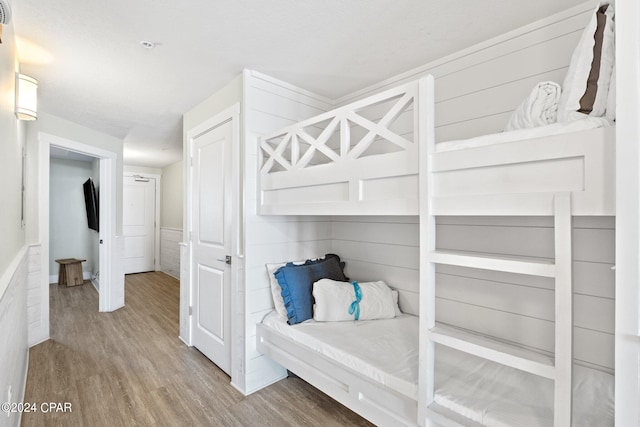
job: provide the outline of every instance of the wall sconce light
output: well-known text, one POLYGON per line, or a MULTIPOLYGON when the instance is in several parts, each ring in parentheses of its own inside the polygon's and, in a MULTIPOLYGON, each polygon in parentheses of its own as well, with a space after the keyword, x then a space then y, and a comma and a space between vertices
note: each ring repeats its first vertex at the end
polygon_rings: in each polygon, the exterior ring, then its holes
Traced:
POLYGON ((17 89, 15 114, 19 120, 37 120, 37 92, 38 84, 37 80, 25 75, 17 73, 17 89))

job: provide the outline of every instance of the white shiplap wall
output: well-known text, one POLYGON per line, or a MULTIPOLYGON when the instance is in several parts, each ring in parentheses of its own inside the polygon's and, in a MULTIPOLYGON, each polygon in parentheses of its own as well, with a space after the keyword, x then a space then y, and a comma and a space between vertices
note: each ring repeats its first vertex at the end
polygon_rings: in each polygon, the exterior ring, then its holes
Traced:
POLYGON ((49 304, 42 301, 42 286, 48 286, 48 283, 43 284, 41 278, 41 245, 30 245, 28 251, 27 300, 28 341, 30 347, 35 345, 49 338, 48 331, 48 323, 43 320, 49 316, 49 304))
MULTIPOLYGON (((27 285, 29 269, 29 247, 23 247, 16 255, 14 259, 0 277, 0 330, 2 330, 2 345, 0 345, 0 361, 2 368, 0 372, 0 388, 2 395, 0 401, 7 402, 8 393, 11 389, 11 398, 10 403, 18 403, 23 402, 27 376, 28 362, 27 285)), ((19 426, 21 417, 19 412, 7 412, 3 411, 0 415, 0 426, 19 426)))
POLYGON ((183 234, 183 229, 178 229, 161 227, 160 232, 160 259, 161 271, 162 271, 176 278, 180 278, 180 250, 179 245, 182 240, 183 234))
MULTIPOLYGON (((436 280, 436 320, 490 335, 536 349, 552 353, 554 349, 554 282, 550 279, 448 266, 438 266, 436 280)), ((609 217, 575 217, 573 221, 574 360, 613 370, 614 314, 614 273, 611 268, 614 263, 614 219, 609 217)), ((515 255, 552 260, 554 254, 552 218, 542 217, 495 218, 443 217, 438 219, 436 242, 437 248, 507 255, 515 255)))
POLYGON ((371 217, 333 217, 332 238, 332 251, 340 256, 346 264, 345 273, 351 279, 361 281, 370 281, 383 280, 390 286, 399 290, 399 304, 402 312, 419 315, 419 239, 418 216, 402 217, 391 217, 373 216, 371 217))
POLYGON ((459 139, 502 131, 512 112, 529 93, 537 82, 551 80, 562 83, 574 48, 595 6, 590 0, 581 5, 453 54, 339 99, 336 103, 343 105, 393 86, 416 79, 426 74, 432 74, 435 79, 436 106, 435 110, 436 142, 459 139))
MULTIPOLYGON (((429 73, 434 75, 436 92, 436 141, 471 137, 501 131, 512 112, 538 81, 551 80, 562 83, 574 48, 594 6, 589 2, 583 5, 475 46, 339 100, 343 104, 429 73)), ((438 269, 437 314, 438 320, 492 335, 544 351, 553 352, 553 282, 529 277, 443 266, 438 269)), ((611 268, 614 258, 614 221, 610 218, 577 218, 574 222, 574 247, 575 359, 607 369, 613 369, 614 276, 611 268)), ((360 217, 335 217, 333 221, 333 250, 347 260, 347 274, 358 280, 383 279, 400 290, 402 311, 417 314, 418 272, 418 218, 360 217)), ((438 243, 442 248, 551 258, 553 253, 551 218, 440 218, 438 222, 438 243)), ((411 131, 408 111, 396 121, 397 132, 408 135, 411 131)))
POLYGON ((234 384, 248 394, 283 377, 287 373, 282 368, 255 350, 255 325, 273 309, 270 287, 265 264, 320 256, 331 251, 331 220, 327 217, 275 216, 260 216, 256 214, 257 196, 258 136, 274 131, 287 125, 319 114, 332 108, 328 102, 317 96, 254 72, 246 71, 244 85, 244 174, 245 178, 244 235, 245 270, 240 274, 244 276, 245 287, 242 291, 246 293, 244 313, 236 313, 245 321, 244 358, 244 375, 234 375, 234 384), (244 378, 244 385, 240 383, 239 378, 244 378))

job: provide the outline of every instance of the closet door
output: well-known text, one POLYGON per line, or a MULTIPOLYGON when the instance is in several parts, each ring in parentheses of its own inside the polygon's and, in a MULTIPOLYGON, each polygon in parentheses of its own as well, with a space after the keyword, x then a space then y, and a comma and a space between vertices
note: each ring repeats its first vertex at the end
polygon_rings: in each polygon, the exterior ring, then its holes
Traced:
POLYGON ((155 198, 156 190, 156 179, 139 176, 124 176, 123 181, 123 227, 124 245, 123 268, 125 274, 155 271, 155 252, 156 202, 155 198))
POLYGON ((191 212, 192 278, 193 312, 192 327, 192 344, 229 375, 231 371, 231 274, 230 264, 232 229, 232 178, 231 174, 232 122, 230 120, 206 130, 193 140, 191 212))

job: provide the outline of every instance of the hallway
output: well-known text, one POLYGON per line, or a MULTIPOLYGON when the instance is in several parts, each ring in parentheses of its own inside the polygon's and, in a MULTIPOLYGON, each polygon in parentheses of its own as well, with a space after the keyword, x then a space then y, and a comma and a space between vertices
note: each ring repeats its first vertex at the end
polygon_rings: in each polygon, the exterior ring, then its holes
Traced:
POLYGON ((299 379, 288 378, 245 398, 229 384, 229 377, 195 349, 187 347, 178 337, 179 281, 163 273, 153 272, 126 276, 126 307, 113 313, 98 313, 98 294, 90 284, 71 288, 55 285, 50 286, 51 312, 51 339, 30 349, 25 403, 36 403, 37 412, 23 414, 22 426, 153 426, 157 425, 180 426, 370 426, 368 422, 299 379), (40 408, 42 402, 71 403, 71 411, 43 413, 40 408))

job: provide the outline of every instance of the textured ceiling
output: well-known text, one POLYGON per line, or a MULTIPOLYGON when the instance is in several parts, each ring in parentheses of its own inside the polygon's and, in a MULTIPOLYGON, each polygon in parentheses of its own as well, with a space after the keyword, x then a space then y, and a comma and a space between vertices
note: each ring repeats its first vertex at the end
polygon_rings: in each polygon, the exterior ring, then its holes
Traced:
POLYGON ((580 0, 200 0, 177 1, 158 0, 12 0, 21 72, 39 79, 39 109, 122 139, 125 143, 125 164, 162 167, 180 159, 182 141, 181 116, 248 67, 331 98, 336 98, 492 37, 584 2, 580 0), (154 50, 146 50, 139 45, 142 40, 158 43, 154 50))

